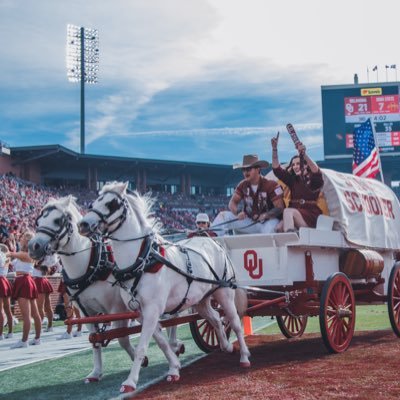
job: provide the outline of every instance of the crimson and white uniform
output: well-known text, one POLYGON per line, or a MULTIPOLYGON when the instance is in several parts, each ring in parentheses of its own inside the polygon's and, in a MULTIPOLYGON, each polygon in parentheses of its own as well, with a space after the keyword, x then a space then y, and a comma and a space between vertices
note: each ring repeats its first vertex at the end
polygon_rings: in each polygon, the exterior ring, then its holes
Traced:
POLYGON ((33 278, 37 288, 39 294, 40 293, 52 293, 53 289, 51 284, 49 280, 43 275, 42 271, 36 268, 34 268, 33 273, 33 278))
POLYGON ((8 270, 8 265, 6 266, 0 266, 0 298, 10 297, 12 293, 12 287, 10 283, 7 278, 8 270))
POLYGON ((11 262, 17 274, 14 283, 12 293, 12 298, 15 299, 21 298, 32 299, 36 299, 38 296, 38 291, 32 276, 34 265, 33 263, 26 262, 16 259, 11 262))
POLYGON ((51 293, 53 292, 53 288, 50 282, 40 269, 40 265, 51 267, 53 267, 58 262, 57 257, 52 255, 53 256, 46 256, 39 266, 35 266, 33 270, 33 277, 38 290, 38 293, 51 293))

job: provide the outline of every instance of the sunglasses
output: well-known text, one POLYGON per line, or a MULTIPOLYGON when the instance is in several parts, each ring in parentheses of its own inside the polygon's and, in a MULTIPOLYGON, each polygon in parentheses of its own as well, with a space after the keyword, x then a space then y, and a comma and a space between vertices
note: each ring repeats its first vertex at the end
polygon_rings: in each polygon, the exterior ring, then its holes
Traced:
POLYGON ((201 221, 195 223, 198 225, 203 224, 207 224, 207 222, 201 221))
POLYGON ((243 173, 244 172, 248 172, 251 171, 254 167, 245 167, 241 169, 243 173))

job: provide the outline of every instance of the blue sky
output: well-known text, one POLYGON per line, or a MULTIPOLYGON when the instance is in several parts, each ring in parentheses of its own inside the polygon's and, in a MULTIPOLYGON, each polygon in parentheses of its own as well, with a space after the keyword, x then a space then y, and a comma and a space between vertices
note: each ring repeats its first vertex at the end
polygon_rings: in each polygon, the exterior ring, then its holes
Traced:
MULTIPOLYGON (((354 73, 358 73, 361 82, 367 82, 367 68, 378 64, 381 81, 385 80, 384 64, 400 64, 400 54, 397 49, 399 3, 394 0, 381 0, 378 7, 382 14, 377 20, 377 2, 370 0, 338 0, 334 2, 286 0, 281 2, 264 0, 106 0, 65 1, 47 0, 28 1, 18 0, 0 0, 0 139, 14 146, 60 144, 79 152, 80 128, 80 85, 68 82, 66 75, 66 26, 70 24, 98 29, 100 40, 100 61, 99 84, 86 87, 86 153, 160 159, 232 164, 241 160, 243 154, 258 153, 262 159, 271 159, 270 138, 280 129, 280 156, 283 161, 293 154, 293 146, 284 128, 287 122, 293 123, 312 156, 318 160, 323 158, 321 99, 320 85, 352 83, 354 73)), ((375 73, 370 72, 370 80, 375 80, 375 73)))

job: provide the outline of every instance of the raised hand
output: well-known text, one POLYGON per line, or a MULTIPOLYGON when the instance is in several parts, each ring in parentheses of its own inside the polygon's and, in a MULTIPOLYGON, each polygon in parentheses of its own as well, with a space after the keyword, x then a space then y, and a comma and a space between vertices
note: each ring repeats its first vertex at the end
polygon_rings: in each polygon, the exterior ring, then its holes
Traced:
POLYGON ((303 155, 306 153, 306 149, 305 145, 302 142, 298 142, 296 145, 296 146, 297 151, 298 149, 299 155, 303 155))
POLYGON ((276 150, 278 145, 279 136, 280 132, 278 130, 277 135, 277 136, 272 138, 271 141, 271 145, 274 150, 276 150))

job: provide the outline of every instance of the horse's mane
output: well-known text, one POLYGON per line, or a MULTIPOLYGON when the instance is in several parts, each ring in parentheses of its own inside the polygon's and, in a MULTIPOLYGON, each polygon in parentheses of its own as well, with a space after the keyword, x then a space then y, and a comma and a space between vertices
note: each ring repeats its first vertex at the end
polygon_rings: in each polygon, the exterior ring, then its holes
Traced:
POLYGON ((136 213, 139 220, 142 226, 146 226, 151 228, 154 233, 159 233, 162 225, 155 217, 153 211, 153 207, 156 202, 156 198, 152 197, 152 193, 147 193, 143 195, 139 194, 136 190, 131 194, 126 193, 126 198, 133 209, 136 213))
POLYGON ((70 214, 75 221, 79 221, 82 217, 79 207, 76 201, 76 198, 71 196, 66 196, 58 199, 52 198, 51 197, 43 208, 44 209, 49 207, 53 207, 57 208, 60 212, 64 213, 66 211, 70 214), (67 201, 69 197, 70 199, 68 207, 65 207, 65 204, 67 201))
MULTIPOLYGON (((156 198, 152 196, 151 192, 148 192, 142 195, 136 190, 125 194, 126 198, 136 215, 140 224, 142 227, 151 229, 154 233, 159 234, 162 227, 162 223, 158 221, 154 215, 153 207, 156 202, 156 198)), ((118 182, 113 182, 103 186, 101 193, 109 191, 116 191, 115 187, 122 184, 118 182)))

